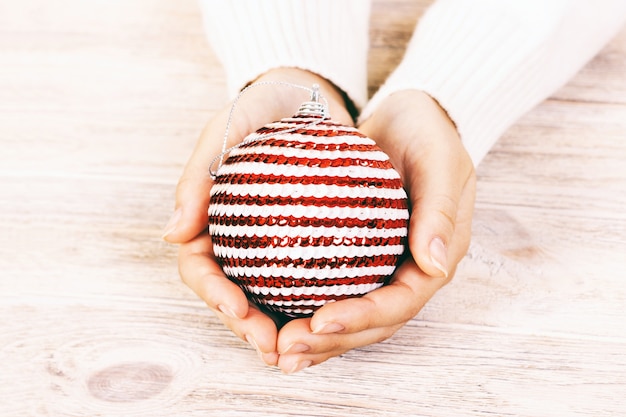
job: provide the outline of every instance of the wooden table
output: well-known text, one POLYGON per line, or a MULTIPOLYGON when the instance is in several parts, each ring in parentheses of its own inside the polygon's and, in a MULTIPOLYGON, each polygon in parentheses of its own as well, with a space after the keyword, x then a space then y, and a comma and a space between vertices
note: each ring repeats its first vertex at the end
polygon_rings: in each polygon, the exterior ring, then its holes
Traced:
MULTIPOLYGON (((577 77, 510 129, 480 167, 473 243, 453 282, 441 291, 415 319, 387 341, 351 352, 290 377, 261 364, 252 348, 232 335, 178 279, 175 247, 160 241, 161 231, 172 210, 175 183, 205 121, 227 101, 222 70, 205 42, 197 3, 191 0, 63 1, 26 0, 0 3, 0 416, 414 416, 614 416, 626 414, 626 33, 622 31, 577 77)), ((372 29, 371 88, 375 88, 399 60, 415 21, 430 1, 376 1, 372 29)))

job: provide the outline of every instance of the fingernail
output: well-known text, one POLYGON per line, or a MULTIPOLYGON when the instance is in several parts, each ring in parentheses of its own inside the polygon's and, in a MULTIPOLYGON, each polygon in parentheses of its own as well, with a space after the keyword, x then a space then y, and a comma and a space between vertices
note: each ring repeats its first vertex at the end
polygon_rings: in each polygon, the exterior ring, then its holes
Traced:
POLYGON ((293 343, 287 347, 281 354, 293 354, 302 353, 306 352, 310 350, 310 346, 300 343, 293 343))
POLYGON ((430 256, 431 261, 435 267, 443 273, 445 277, 448 277, 447 264, 447 249, 444 243, 441 238, 435 237, 431 242, 429 246, 430 256))
POLYGON ((245 338, 248 343, 256 350, 257 356, 261 359, 263 359, 263 354, 260 349, 258 345, 253 337, 249 335, 246 335, 245 338))
POLYGON ((335 333, 344 330, 345 328, 344 326, 338 323, 334 323, 330 322, 331 323, 323 323, 318 326, 314 329, 312 333, 317 334, 324 334, 335 333))
POLYGON ((221 304, 217 306, 219 311, 226 315, 227 316, 234 319, 238 319, 239 318, 234 312, 234 310, 229 307, 225 305, 221 305, 221 304))
POLYGON ((305 360, 294 364, 294 366, 286 373, 288 374, 292 374, 300 371, 308 367, 312 364, 312 360, 305 360))
POLYGON ((177 228, 178 224, 179 221, 182 216, 182 208, 179 207, 172 215, 164 229, 163 233, 161 237, 165 238, 169 235, 177 228))

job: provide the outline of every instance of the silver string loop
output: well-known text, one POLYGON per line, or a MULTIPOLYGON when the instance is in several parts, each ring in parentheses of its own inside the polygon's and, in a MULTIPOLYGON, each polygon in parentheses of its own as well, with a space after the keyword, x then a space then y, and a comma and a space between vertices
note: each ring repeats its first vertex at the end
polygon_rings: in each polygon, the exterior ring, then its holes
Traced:
POLYGON ((223 164, 224 158, 227 154, 245 144, 275 135, 288 133, 300 129, 307 129, 320 123, 325 119, 329 118, 329 107, 327 99, 321 93, 318 84, 313 84, 311 88, 305 87, 301 85, 280 81, 266 81, 254 83, 248 86, 241 91, 234 100, 230 109, 224 134, 221 153, 212 159, 209 165, 209 175, 214 181, 217 177, 217 172, 223 164), (227 149, 227 144, 231 125, 235 109, 240 98, 249 90, 261 86, 267 86, 269 85, 276 85, 289 87, 308 91, 311 95, 310 101, 303 102, 297 112, 295 116, 306 116, 315 117, 317 119, 303 126, 296 126, 279 131, 266 134, 250 135, 241 142, 227 149), (214 172, 213 167, 219 159, 219 163, 217 168, 214 172))

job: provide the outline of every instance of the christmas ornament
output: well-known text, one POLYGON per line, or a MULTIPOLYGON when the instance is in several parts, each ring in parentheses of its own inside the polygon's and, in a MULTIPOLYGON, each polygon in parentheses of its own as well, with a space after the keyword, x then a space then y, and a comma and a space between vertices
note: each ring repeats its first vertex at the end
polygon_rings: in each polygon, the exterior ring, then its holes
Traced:
MULTIPOLYGON (((354 128, 333 122, 328 116, 327 105, 321 103, 318 87, 314 85, 311 100, 303 103, 295 115, 267 125, 250 135, 239 145, 219 154, 220 166, 214 176, 209 209, 209 229, 216 256, 225 274, 242 288, 253 302, 262 307, 290 318, 310 316, 325 303, 363 295, 383 285, 388 281, 405 249, 409 214, 407 199, 399 174, 393 168, 388 157, 373 141, 354 128)), ((224 144, 228 137, 229 117, 224 144)))

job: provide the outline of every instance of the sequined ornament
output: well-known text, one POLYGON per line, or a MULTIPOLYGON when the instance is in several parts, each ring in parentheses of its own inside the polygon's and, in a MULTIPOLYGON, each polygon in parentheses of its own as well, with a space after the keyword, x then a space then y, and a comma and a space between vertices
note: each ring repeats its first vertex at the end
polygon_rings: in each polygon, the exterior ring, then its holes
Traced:
POLYGON ((260 306, 290 318, 310 316, 325 303, 363 295, 382 286, 388 281, 405 249, 409 216, 407 198, 398 173, 392 166, 387 155, 370 139, 354 128, 334 122, 327 117, 326 108, 318 100, 318 92, 314 89, 311 101, 305 102, 294 116, 267 125, 245 139, 243 144, 233 149, 217 171, 211 193, 209 211, 209 232, 212 238, 215 254, 226 275, 243 289, 251 300, 260 306))

